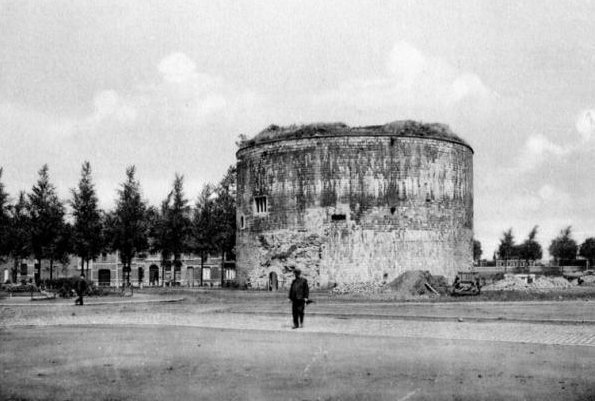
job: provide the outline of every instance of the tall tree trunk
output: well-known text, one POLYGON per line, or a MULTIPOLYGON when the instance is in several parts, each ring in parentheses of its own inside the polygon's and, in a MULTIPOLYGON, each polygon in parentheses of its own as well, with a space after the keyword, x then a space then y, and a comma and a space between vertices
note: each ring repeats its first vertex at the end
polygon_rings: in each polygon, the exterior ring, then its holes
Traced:
POLYGON ((38 285, 41 279, 41 259, 37 259, 37 264, 36 269, 37 267, 37 276, 33 278, 35 278, 35 284, 38 285))
POLYGON ((205 252, 203 250, 201 253, 201 260, 200 277, 200 285, 202 288, 203 284, 203 273, 204 265, 205 255, 204 257, 205 252))
POLYGON ((221 269, 220 273, 221 277, 221 286, 223 289, 224 283, 224 274, 225 256, 225 252, 222 248, 221 253, 221 269))
POLYGON ((127 259, 124 259, 122 269, 122 288, 125 288, 126 279, 127 269, 127 259))
POLYGON ((173 282, 175 286, 176 280, 176 271, 178 268, 179 266, 180 270, 180 276, 181 274, 181 263, 180 261, 181 257, 178 253, 178 255, 174 255, 173 272, 173 282))
POLYGON ((11 273, 11 281, 14 285, 17 281, 18 270, 20 267, 21 258, 15 258, 14 261, 14 266, 11 273))

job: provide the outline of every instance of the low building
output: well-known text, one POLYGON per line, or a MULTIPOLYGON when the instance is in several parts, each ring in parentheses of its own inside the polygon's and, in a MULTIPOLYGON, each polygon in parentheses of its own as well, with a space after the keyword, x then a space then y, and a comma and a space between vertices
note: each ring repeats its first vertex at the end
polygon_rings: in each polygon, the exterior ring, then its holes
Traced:
MULTIPOLYGON (((160 255, 149 254, 135 257, 131 263, 130 282, 134 287, 147 286, 183 286, 194 287, 205 286, 212 287, 232 284, 236 278, 235 261, 220 255, 207 255, 202 263, 199 255, 183 255, 180 266, 174 268, 171 263, 162 264, 160 255)), ((94 261, 90 261, 88 266, 83 267, 87 278, 99 286, 110 287, 118 287, 125 283, 125 278, 122 264, 117 253, 107 253, 100 256, 94 261)), ((14 261, 10 261, 0 265, 0 271, 3 271, 3 282, 39 282, 50 278, 49 262, 44 260, 41 265, 40 275, 34 260, 22 260, 14 276, 12 272, 14 261)), ((68 264, 54 263, 52 277, 57 278, 77 276, 81 273, 82 261, 77 257, 72 257, 68 264)))
POLYGON ((77 258, 70 258, 69 262, 65 263, 54 261, 51 265, 49 260, 42 260, 40 268, 37 265, 37 261, 33 259, 22 259, 16 268, 14 260, 8 259, 0 263, 0 272, 2 279, 2 283, 24 283, 33 282, 38 283, 42 280, 50 279, 50 275, 53 279, 59 278, 70 277, 79 274, 80 268, 80 263, 77 258))

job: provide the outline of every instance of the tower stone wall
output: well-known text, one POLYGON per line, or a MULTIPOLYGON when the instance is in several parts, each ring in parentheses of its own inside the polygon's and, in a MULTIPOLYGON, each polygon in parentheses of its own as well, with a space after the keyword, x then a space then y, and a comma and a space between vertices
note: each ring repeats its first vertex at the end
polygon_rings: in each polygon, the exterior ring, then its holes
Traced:
POLYGON ((470 269, 472 264, 473 212, 473 149, 444 126, 436 124, 424 124, 406 121, 379 126, 350 128, 342 124, 324 124, 284 128, 272 127, 242 145, 237 154, 237 262, 238 278, 257 286, 266 285, 273 273, 282 287, 290 282, 292 267, 299 267, 314 286, 327 287, 336 283, 389 281, 408 270, 425 270, 453 279, 457 271, 470 269))

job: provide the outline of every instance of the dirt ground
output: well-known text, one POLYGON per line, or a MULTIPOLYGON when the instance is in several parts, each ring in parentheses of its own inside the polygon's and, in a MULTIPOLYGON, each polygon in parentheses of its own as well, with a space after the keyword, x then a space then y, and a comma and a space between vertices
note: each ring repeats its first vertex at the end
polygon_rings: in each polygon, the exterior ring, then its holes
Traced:
POLYGON ((181 303, 153 304, 107 304, 78 307, 62 304, 39 306, 0 306, 0 400, 401 400, 595 400, 595 346, 582 344, 593 344, 595 326, 581 324, 568 325, 546 319, 593 317, 591 302, 525 303, 514 309, 500 303, 456 305, 374 304, 321 301, 317 306, 323 316, 316 316, 312 307, 305 330, 291 330, 282 295, 234 293, 221 302, 200 294, 181 303), (468 319, 475 315, 502 316, 512 309, 519 320, 538 314, 543 322, 465 322, 400 320, 399 315, 464 316, 468 319), (550 332, 555 341, 564 332, 570 345, 518 342, 514 338, 503 341, 491 341, 485 331, 506 331, 509 326, 520 334, 550 332), (465 331, 483 333, 480 340, 460 340, 465 331), (343 312, 366 310, 358 317, 348 320, 343 312), (206 322, 224 322, 227 328, 209 327, 206 322), (409 330, 422 334, 402 336, 409 330), (369 312, 380 314, 370 321, 369 312), (432 330, 441 335, 432 339, 432 330), (572 337, 581 332, 582 340, 572 337))

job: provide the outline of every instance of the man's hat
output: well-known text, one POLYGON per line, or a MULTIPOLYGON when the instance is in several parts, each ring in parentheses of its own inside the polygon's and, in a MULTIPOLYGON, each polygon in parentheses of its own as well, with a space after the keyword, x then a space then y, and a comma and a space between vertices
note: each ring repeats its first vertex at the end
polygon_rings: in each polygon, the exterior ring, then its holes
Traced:
POLYGON ((301 273, 301 270, 298 268, 294 268, 293 272, 299 274, 301 273))

